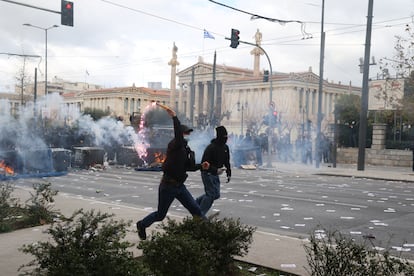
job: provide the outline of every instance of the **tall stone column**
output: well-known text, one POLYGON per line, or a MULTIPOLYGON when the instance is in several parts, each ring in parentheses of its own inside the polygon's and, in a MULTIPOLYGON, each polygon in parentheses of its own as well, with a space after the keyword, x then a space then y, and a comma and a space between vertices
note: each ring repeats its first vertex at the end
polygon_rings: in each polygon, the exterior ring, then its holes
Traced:
POLYGON ((200 112, 199 104, 200 100, 200 91, 199 84, 197 81, 195 84, 195 93, 194 110, 194 117, 198 117, 200 112))
POLYGON ((192 89, 191 84, 189 84, 186 92, 186 118, 190 119, 191 121, 191 108, 192 110, 191 101, 191 95, 192 89))
POLYGON ((206 115, 208 114, 208 82, 206 82, 202 85, 204 86, 203 101, 203 108, 202 112, 206 115))
MULTIPOLYGON (((255 47, 250 53, 254 56, 254 65, 253 76, 258 77, 260 76, 260 56, 264 54, 264 53, 259 47, 255 47)), ((256 44, 260 46, 261 45, 262 35, 258 28, 257 31, 254 37, 256 41, 256 44)))
POLYGON ((178 110, 179 112, 183 112, 183 101, 184 85, 186 84, 181 84, 180 87, 178 101, 178 110))
POLYGON ((175 95, 176 89, 176 68, 179 63, 177 60, 177 56, 178 46, 177 48, 174 41, 172 53, 172 58, 169 62, 169 63, 167 64, 171 66, 171 70, 170 89, 170 105, 173 109, 175 105, 175 99, 176 99, 175 95))

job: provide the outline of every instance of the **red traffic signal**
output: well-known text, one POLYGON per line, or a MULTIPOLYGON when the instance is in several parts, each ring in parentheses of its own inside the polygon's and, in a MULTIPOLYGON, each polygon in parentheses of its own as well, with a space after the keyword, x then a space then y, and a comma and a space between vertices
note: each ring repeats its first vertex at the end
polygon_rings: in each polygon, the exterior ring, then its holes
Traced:
POLYGON ((69 26, 73 26, 73 2, 69 1, 61 0, 61 24, 64 25, 69 26))
POLYGON ((231 43, 230 47, 235 48, 239 45, 239 34, 240 34, 239 30, 236 29, 232 29, 231 32, 231 43))

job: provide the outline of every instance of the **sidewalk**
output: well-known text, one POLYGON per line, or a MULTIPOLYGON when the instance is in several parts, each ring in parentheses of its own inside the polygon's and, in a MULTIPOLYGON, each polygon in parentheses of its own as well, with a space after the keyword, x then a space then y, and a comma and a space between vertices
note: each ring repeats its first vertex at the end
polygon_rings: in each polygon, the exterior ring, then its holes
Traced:
POLYGON ((311 165, 307 165, 299 163, 291 163, 273 162, 273 168, 279 172, 284 173, 311 174, 318 175, 337 176, 361 178, 368 178, 373 179, 393 181, 414 182, 414 172, 411 167, 397 167, 377 166, 365 165, 364 170, 360 171, 357 170, 357 164, 337 164, 336 168, 332 168, 332 164, 320 164, 319 168, 315 168, 315 164, 311 165))
MULTIPOLYGON (((305 241, 295 238, 263 232, 258 229, 254 234, 249 254, 241 259, 254 264, 261 265, 300 275, 308 275, 305 269, 307 265, 306 255, 303 245, 305 241)), ((382 167, 366 167, 364 171, 358 171, 356 165, 348 165, 338 164, 337 168, 329 167, 325 164, 321 164, 320 169, 310 165, 282 163, 275 162, 272 169, 280 173, 319 175, 325 175, 370 178, 394 181, 407 181, 414 182, 414 174, 410 168, 382 167)), ((24 244, 29 244, 40 241, 47 240, 48 236, 43 232, 50 226, 44 226, 20 230, 9 233, 0 234, 0 268, 1 274, 10 276, 18 275, 17 269, 22 265, 32 260, 33 256, 21 253, 18 249, 24 244)), ((133 222, 147 214, 146 210, 122 204, 103 202, 88 198, 60 193, 55 198, 56 204, 55 208, 67 217, 80 208, 87 210, 93 209, 115 214, 115 219, 133 220, 133 222)), ((13 196, 21 198, 22 203, 29 194, 29 190, 16 187, 13 196)), ((132 223, 131 232, 127 234, 126 240, 139 243, 134 223, 132 223)), ((148 229, 148 233, 155 229, 157 224, 155 224, 148 229)), ((183 219, 180 217, 169 214, 171 218, 183 219)), ((135 247, 134 254, 142 254, 135 247)))

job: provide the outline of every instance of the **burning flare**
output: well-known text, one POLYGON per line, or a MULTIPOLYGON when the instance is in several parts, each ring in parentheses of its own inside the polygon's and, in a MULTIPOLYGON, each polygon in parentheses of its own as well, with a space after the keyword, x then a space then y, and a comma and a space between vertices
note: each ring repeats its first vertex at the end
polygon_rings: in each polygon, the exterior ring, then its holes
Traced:
POLYGON ((155 152, 154 155, 154 162, 158 163, 162 163, 161 164, 165 161, 166 157, 166 155, 164 153, 160 152, 155 152))
POLYGON ((0 163, 0 171, 4 171, 4 173, 10 175, 14 175, 14 169, 6 164, 4 160, 1 160, 0 163))

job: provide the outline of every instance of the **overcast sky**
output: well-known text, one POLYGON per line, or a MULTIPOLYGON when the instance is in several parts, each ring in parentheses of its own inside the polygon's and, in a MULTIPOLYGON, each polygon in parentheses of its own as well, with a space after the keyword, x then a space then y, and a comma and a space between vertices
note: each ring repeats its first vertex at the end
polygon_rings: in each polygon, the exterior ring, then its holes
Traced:
MULTIPOLYGON (((230 41, 224 38, 230 36, 230 29, 234 28, 240 30, 240 40, 254 43, 254 34, 258 28, 263 34, 262 46, 269 55, 274 72, 292 72, 307 71, 310 66, 319 75, 319 62, 322 0, 215 0, 244 11, 275 19, 305 22, 304 26, 296 22, 282 24, 260 19, 252 20, 250 15, 224 7, 207 0, 74 0, 74 27, 62 26, 48 31, 48 77, 49 81, 55 76, 70 81, 85 81, 106 87, 135 86, 147 86, 148 82, 162 82, 163 87, 170 87, 170 62, 174 41, 178 49, 179 71, 195 64, 201 55, 207 63, 213 63, 213 55, 216 50, 218 64, 253 69, 252 46, 240 44, 237 49, 229 48, 230 41), (203 29, 209 31, 216 39, 203 39, 203 29)), ((368 0, 325 0, 325 24, 326 40, 324 78, 335 82, 350 83, 362 87, 362 75, 359 71, 359 58, 364 56, 364 49, 368 7, 368 0)), ((22 6, 0 0, 0 53, 40 55, 43 59, 29 58, 26 65, 27 73, 33 80, 35 66, 39 68, 38 78, 44 81, 45 30, 23 26, 24 22, 44 28, 60 24, 60 15, 54 13, 22 6)), ((394 54, 395 35, 404 35, 405 24, 413 24, 414 0, 374 0, 371 54, 378 60, 384 57, 392 58, 394 54)), ((0 92, 13 92, 17 74, 23 65, 23 58, 0 54, 0 92)), ((60 12, 60 0, 13 0, 19 2, 60 12)), ((375 77, 379 71, 378 66, 370 66, 370 76, 375 77)), ((269 69, 268 60, 263 56, 261 60, 261 69, 269 69)))

